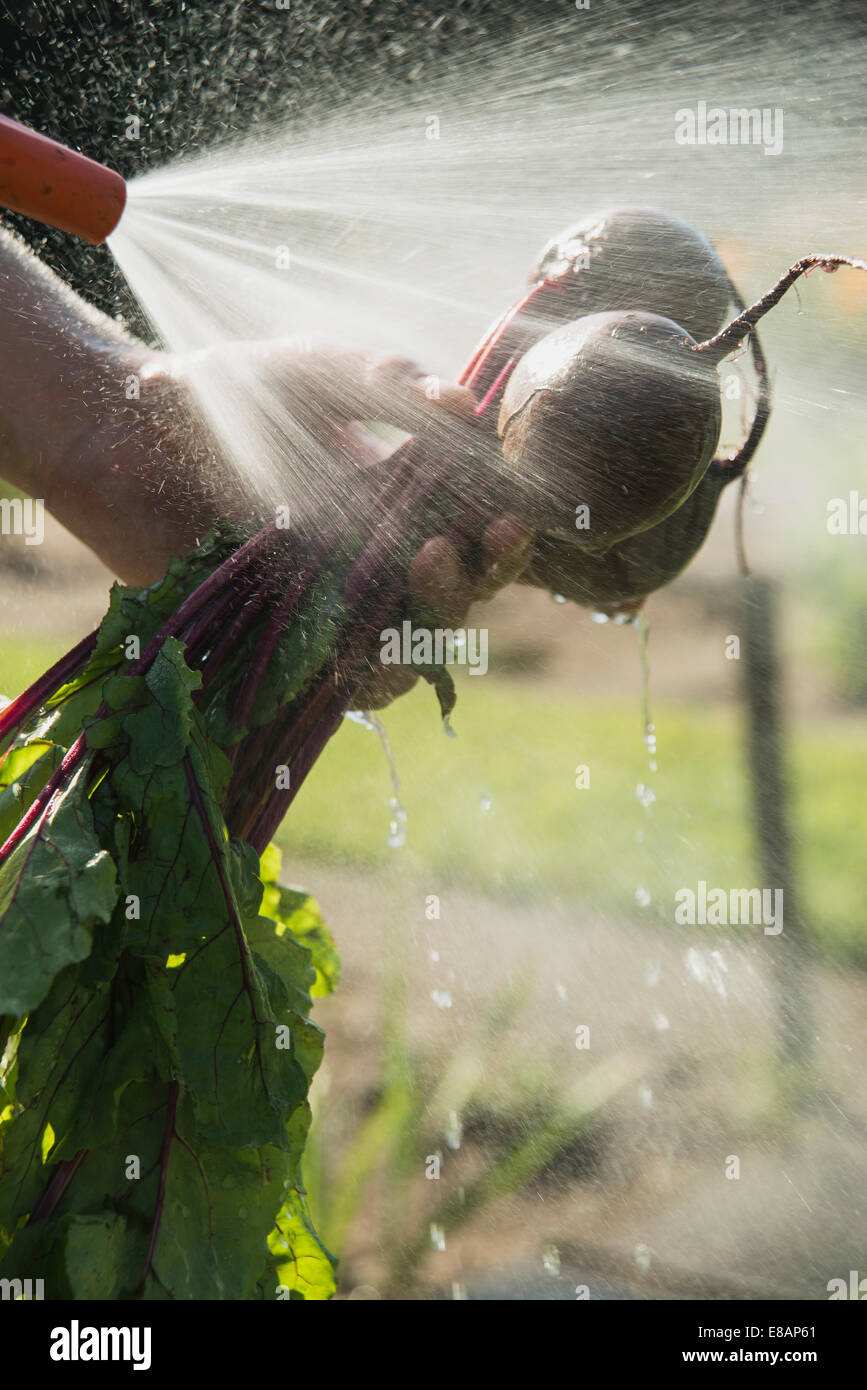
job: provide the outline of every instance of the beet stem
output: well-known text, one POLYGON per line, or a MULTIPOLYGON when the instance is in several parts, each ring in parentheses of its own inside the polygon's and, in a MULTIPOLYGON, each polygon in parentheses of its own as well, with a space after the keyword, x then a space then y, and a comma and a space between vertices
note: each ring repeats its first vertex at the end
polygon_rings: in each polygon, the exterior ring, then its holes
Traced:
POLYGON ((867 262, 861 259, 840 255, 816 253, 802 258, 791 266, 772 288, 749 308, 743 311, 721 332, 697 346, 696 351, 705 353, 716 366, 725 359, 752 330, 757 322, 778 303, 792 285, 802 276, 811 270, 819 267, 828 272, 832 272, 844 266, 867 271, 867 262))
POLYGON ((27 689, 0 712, 0 741, 19 729, 31 712, 71 679, 84 664, 96 645, 99 630, 95 630, 86 636, 27 689))
POLYGON ((4 862, 19 844, 23 841, 34 822, 41 824, 49 812, 52 799, 64 781, 88 753, 84 733, 74 742, 55 771, 46 783, 0 849, 0 863, 4 862))
MULTIPOLYGON (((750 333, 750 348, 759 389, 755 413, 746 438, 741 445, 730 454, 714 458, 710 467, 726 477, 726 483, 745 476, 746 468, 751 461, 762 438, 770 415, 771 403, 771 392, 770 381, 763 349, 757 332, 750 333)), ((746 309, 741 296, 729 277, 728 281, 732 300, 739 315, 746 309)), ((742 516, 739 516, 740 539, 738 543, 742 547, 742 516)), ((745 565, 745 556, 740 549, 739 554, 745 565)))

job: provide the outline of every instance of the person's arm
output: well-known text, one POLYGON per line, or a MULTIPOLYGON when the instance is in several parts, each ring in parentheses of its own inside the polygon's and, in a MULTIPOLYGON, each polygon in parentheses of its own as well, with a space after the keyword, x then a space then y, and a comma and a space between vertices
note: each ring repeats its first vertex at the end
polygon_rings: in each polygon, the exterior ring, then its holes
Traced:
POLYGON ((44 500, 47 509, 123 578, 134 581, 154 576, 143 570, 140 553, 147 535, 159 555, 165 541, 185 539, 170 515, 149 501, 158 491, 160 459, 155 451, 135 446, 140 423, 126 401, 125 384, 130 377, 142 378, 158 367, 159 355, 123 332, 119 326, 75 295, 17 239, 0 229, 0 475, 21 490, 44 500))
MULTIPOLYGON (((388 455, 389 448, 358 423, 376 420, 411 433, 448 438, 450 416, 472 414, 476 400, 465 387, 441 385, 429 400, 428 379, 408 359, 377 357, 348 346, 318 341, 284 341, 228 344, 185 358, 173 358, 130 337, 113 321, 84 303, 16 239, 0 230, 0 476, 45 503, 46 508, 127 583, 146 583, 162 577, 171 557, 187 552, 217 517, 262 524, 262 503, 229 469, 215 462, 215 445, 194 402, 191 383, 203 367, 230 391, 237 377, 302 429, 313 447, 310 494, 321 482, 324 465, 344 491, 361 483, 356 474, 388 455), (127 384, 132 378, 139 392, 128 399, 127 384)), ((454 546, 443 537, 433 537, 420 550, 410 571, 411 591, 452 625, 460 622, 473 599, 487 597, 516 577, 525 564, 531 534, 521 520, 509 513, 491 523, 481 541, 486 568, 481 580, 471 581, 454 546)))
POLYGON ((0 477, 45 503, 46 508, 127 583, 150 582, 163 574, 172 555, 186 553, 217 515, 227 515, 240 498, 218 495, 212 470, 206 472, 210 451, 204 427, 196 424, 191 398, 170 359, 127 334, 112 319, 92 308, 71 291, 18 240, 0 229, 0 477), (138 398, 129 398, 128 383, 135 382, 138 398))

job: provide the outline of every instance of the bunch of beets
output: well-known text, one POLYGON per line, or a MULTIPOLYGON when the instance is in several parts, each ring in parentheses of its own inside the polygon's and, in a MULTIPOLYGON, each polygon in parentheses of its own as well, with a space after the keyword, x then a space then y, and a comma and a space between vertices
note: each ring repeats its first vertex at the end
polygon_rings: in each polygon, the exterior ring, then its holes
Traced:
MULTIPOLYGON (((0 713, 0 1038, 19 1050, 0 1072, 0 1110, 10 1116, 0 1183, 0 1222, 24 1271, 64 1249, 63 1278, 78 1297, 73 1250, 82 1250, 83 1285, 106 1297, 249 1297, 266 1287, 262 1253, 276 1228, 296 1276, 304 1249, 312 1272, 319 1257, 297 1170, 306 1129, 306 1097, 319 1046, 306 1015, 315 978, 328 975, 327 949, 304 927, 303 902, 286 900, 260 860, 300 786, 366 679, 379 633, 407 618, 436 625, 408 596, 408 567, 426 538, 446 534, 478 568, 484 526, 508 508, 527 519, 537 536, 528 579, 585 606, 628 612, 683 569, 702 544, 723 488, 743 475, 769 417, 769 383, 754 326, 805 271, 863 264, 841 256, 812 255, 794 264, 768 294, 746 310, 708 239, 677 219, 645 209, 603 213, 552 240, 532 269, 528 291, 494 323, 458 378, 478 399, 475 418, 454 422, 446 439, 411 438, 393 453, 373 507, 338 526, 286 532, 273 523, 252 535, 221 523, 159 582, 144 588, 115 586, 104 622, 0 713), (757 380, 756 413, 741 448, 716 458, 721 425, 719 364, 749 336, 757 380), (184 1237, 166 1225, 168 1218, 209 1231, 200 1269, 183 1260, 184 1237), (250 1241, 229 1259, 244 1184, 250 1241), (125 1182, 116 1154, 143 1153, 143 1181, 125 1182), (224 1213, 216 1194, 235 1185, 224 1213)), ((455 699, 447 669, 424 668, 446 715, 455 699)))
MULTIPOLYGON (((348 523, 330 536, 290 535, 271 524, 250 537, 220 526, 190 560, 175 567, 172 593, 178 600, 135 663, 120 649, 100 668, 144 676, 168 637, 182 643, 186 667, 202 676, 196 703, 218 742, 230 750, 233 772, 223 807, 228 830, 262 852, 369 669, 365 655, 382 627, 407 614, 406 570, 420 543, 443 530, 471 552, 487 522, 509 505, 524 513, 538 534, 529 579, 580 604, 607 611, 634 607, 681 572, 703 544, 723 488, 743 475, 768 422, 769 384, 755 325, 804 272, 864 264, 843 256, 808 256, 796 264, 748 311, 708 239, 679 219, 650 209, 605 212, 560 234, 545 247, 530 272, 530 288, 493 324, 457 379, 479 398, 474 422, 454 422, 448 449, 411 438, 391 456, 389 475, 374 507, 379 522, 363 536, 348 523), (728 457, 714 457, 722 423, 718 364, 749 336, 758 382, 756 412, 744 443, 728 457), (287 661, 287 632, 304 638, 302 662, 287 661), (281 787, 274 781, 277 766, 290 769, 281 787), (586 507, 587 525, 576 529, 577 509, 586 507), (282 697, 262 697, 276 683, 282 697), (738 315, 724 328, 730 305, 738 315)), ((0 741, 9 741, 63 687, 79 678, 103 643, 94 631, 0 714, 0 741)), ((83 732, 0 850, 0 861, 28 833, 89 752, 83 732)), ((451 701, 442 672, 422 672, 439 684, 443 705, 451 701)), ((154 609, 165 592, 155 585, 154 609)))

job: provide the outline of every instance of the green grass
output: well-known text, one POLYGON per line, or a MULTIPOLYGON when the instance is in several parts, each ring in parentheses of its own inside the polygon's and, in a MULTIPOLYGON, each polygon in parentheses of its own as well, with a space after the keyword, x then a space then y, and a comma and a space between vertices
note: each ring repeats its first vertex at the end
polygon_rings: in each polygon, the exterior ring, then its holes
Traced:
MULTIPOLYGON (((651 779, 658 798, 648 814, 635 799, 636 784, 648 780, 638 701, 590 702, 524 683, 460 675, 455 741, 444 737, 431 690, 424 685, 383 713, 402 781, 401 796, 408 813, 408 843, 397 851, 386 845, 391 789, 385 759, 375 734, 348 723, 332 740, 279 833, 286 873, 293 877, 293 862, 315 860, 373 870, 396 865, 427 892, 444 898, 456 887, 538 903, 559 895, 584 912, 672 921, 675 891, 703 880, 724 888, 762 885, 753 858, 747 778, 738 710, 720 706, 658 704, 653 708, 659 742, 659 772, 651 779), (590 767, 590 789, 575 789, 576 765, 590 767), (653 903, 641 910, 633 897, 639 883, 649 890, 653 903), (482 795, 492 798, 489 812, 481 810, 482 795)), ((789 738, 796 867, 810 926, 825 952, 867 966, 862 820, 867 751, 867 730, 845 720, 820 727, 796 723, 789 738)), ((63 643, 6 636, 0 648, 0 693, 16 694, 62 653, 63 643)))
POLYGON ((59 639, 33 638, 17 634, 1 633, 0 638, 0 695, 11 698, 17 695, 36 679, 77 641, 79 634, 71 634, 68 644, 59 639))
MULTIPOLYGON (((431 691, 418 689, 383 714, 401 777, 401 796, 408 813, 408 843, 398 851, 387 846, 389 778, 376 735, 350 724, 330 744, 278 835, 290 875, 293 856, 379 869, 395 860, 429 892, 446 895, 452 885, 537 902, 555 894, 600 914, 647 916, 672 921, 675 889, 705 881, 724 888, 762 886, 753 857, 748 786, 738 709, 668 704, 655 706, 660 771, 650 779, 658 797, 648 814, 635 798, 636 785, 648 779, 637 699, 603 703, 575 700, 522 684, 464 677, 453 722, 460 736, 452 742, 442 735, 431 691), (590 767, 590 790, 575 789, 575 767, 590 767), (637 908, 634 895, 640 883, 654 899, 647 909, 637 908), (481 811, 481 795, 491 796, 491 811, 481 811)), ((789 733, 796 868, 810 924, 825 950, 867 965, 867 927, 863 912, 863 838, 859 828, 867 759, 867 731, 844 724, 818 729, 796 725, 789 733)))

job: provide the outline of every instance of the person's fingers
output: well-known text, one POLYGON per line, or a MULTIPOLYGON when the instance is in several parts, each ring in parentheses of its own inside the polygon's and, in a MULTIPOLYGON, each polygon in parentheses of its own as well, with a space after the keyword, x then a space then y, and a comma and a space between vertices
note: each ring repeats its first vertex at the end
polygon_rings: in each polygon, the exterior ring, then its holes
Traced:
POLYGON ((531 558, 534 538, 532 528, 514 513, 506 513, 498 518, 487 527, 482 537, 483 577, 476 587, 474 597, 482 600, 490 598, 501 589, 514 582, 523 574, 531 558))
POLYGON ((424 433, 443 428, 443 415, 473 416, 476 402, 471 391, 428 374, 410 358, 396 355, 378 355, 319 338, 297 338, 247 346, 271 390, 283 397, 286 407, 315 434, 320 428, 328 432, 349 421, 368 421, 391 425, 407 433, 424 433))
POLYGON ((365 376, 365 402, 361 409, 367 412, 355 418, 376 420, 393 425, 409 433, 424 434, 443 427, 443 413, 468 418, 474 414, 477 399, 467 388, 441 381, 438 377, 427 374, 413 361, 402 356, 368 360, 365 376))
POLYGON ((409 592, 447 627, 459 624, 465 616, 473 596, 472 584, 452 543, 446 537, 438 536, 427 541, 417 553, 410 567, 409 576, 409 592))
POLYGON ((498 518, 487 527, 482 538, 483 575, 479 581, 472 579, 453 544, 444 536, 433 537, 422 546, 410 567, 409 591, 440 620, 451 626, 462 622, 472 602, 489 598, 520 576, 527 564, 532 552, 533 532, 523 520, 514 514, 508 513, 498 518))

